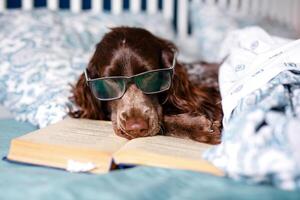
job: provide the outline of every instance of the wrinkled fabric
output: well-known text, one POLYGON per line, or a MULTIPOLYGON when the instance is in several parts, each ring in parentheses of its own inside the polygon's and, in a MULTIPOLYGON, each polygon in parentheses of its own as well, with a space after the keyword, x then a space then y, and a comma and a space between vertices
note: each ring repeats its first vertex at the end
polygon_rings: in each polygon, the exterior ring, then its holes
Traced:
POLYGON ((222 143, 214 148, 206 152, 204 157, 225 171, 229 177, 249 182, 260 183, 267 183, 283 189, 293 189, 300 188, 300 167, 299 159, 300 149, 299 145, 300 139, 300 40, 289 42, 283 40, 279 42, 274 40, 263 30, 257 27, 253 27, 236 31, 230 34, 223 44, 223 55, 228 55, 220 70, 220 86, 222 98, 222 104, 224 112, 224 127, 222 139, 222 143))
POLYGON ((123 25, 147 28, 155 34, 162 37, 173 38, 172 24, 164 20, 162 15, 131 14, 127 13, 117 16, 106 13, 96 14, 89 12, 85 12, 77 14, 65 11, 60 11, 36 10, 34 11, 11 11, 0 14, 0 103, 10 110, 16 119, 29 122, 40 127, 44 127, 49 124, 54 123, 64 118, 67 114, 70 107, 77 109, 70 100, 71 92, 71 84, 74 84, 87 65, 96 45, 101 39, 105 33, 109 32, 112 27, 123 25))

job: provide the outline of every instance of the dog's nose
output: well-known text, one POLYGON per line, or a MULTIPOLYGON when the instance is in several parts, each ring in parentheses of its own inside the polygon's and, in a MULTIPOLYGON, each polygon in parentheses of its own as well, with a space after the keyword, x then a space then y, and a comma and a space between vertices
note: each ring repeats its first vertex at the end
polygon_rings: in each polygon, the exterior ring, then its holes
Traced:
POLYGON ((145 136, 148 130, 148 122, 141 118, 130 118, 126 120, 125 125, 125 131, 129 134, 134 137, 145 136))

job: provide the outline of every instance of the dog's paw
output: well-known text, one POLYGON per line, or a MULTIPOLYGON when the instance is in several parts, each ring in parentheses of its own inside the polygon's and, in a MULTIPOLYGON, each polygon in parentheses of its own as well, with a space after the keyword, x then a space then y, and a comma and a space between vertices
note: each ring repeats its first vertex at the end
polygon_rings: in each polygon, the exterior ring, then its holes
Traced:
POLYGON ((180 115, 169 116, 165 116, 164 121, 165 119, 165 124, 167 131, 166 135, 168 135, 183 138, 189 138, 196 141, 213 144, 219 144, 221 141, 221 131, 222 125, 219 121, 215 121, 213 122, 203 115, 196 116, 192 116, 188 114, 178 114, 180 115))
POLYGON ((221 135, 220 131, 216 131, 212 132, 202 132, 192 133, 190 136, 190 138, 196 141, 205 143, 214 144, 220 144, 221 142, 221 135))
POLYGON ((222 124, 218 121, 210 122, 212 121, 206 120, 206 123, 203 123, 203 119, 202 118, 202 122, 199 128, 192 131, 190 135, 190 138, 197 141, 212 144, 220 144, 221 142, 221 130, 222 124))

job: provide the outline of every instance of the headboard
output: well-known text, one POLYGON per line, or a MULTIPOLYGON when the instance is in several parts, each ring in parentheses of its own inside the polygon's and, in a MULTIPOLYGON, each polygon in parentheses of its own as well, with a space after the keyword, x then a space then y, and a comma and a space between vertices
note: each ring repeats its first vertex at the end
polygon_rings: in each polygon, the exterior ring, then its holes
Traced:
POLYGON ((176 29, 178 37, 185 38, 192 35, 192 28, 190 24, 189 9, 189 4, 193 1, 199 1, 204 4, 213 4, 228 9, 229 11, 237 14, 246 16, 251 15, 266 17, 278 21, 279 23, 287 25, 300 33, 300 0, 0 0, 0 12, 7 10, 8 4, 17 3, 21 9, 28 10, 34 9, 35 5, 39 3, 51 10, 56 10, 60 9, 64 2, 69 5, 69 9, 73 12, 79 12, 84 9, 84 5, 89 5, 88 8, 91 12, 99 13, 104 11, 106 4, 109 4, 109 9, 112 13, 117 15, 126 10, 134 13, 143 12, 154 14, 158 12, 162 12, 165 18, 174 22, 174 28, 176 29))

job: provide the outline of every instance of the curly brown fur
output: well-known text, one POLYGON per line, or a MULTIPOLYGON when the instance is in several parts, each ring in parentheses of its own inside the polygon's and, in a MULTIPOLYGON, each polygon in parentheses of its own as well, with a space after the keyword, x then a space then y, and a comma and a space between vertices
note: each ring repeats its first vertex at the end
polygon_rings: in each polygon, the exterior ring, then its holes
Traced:
MULTIPOLYGON (((121 99, 107 102, 101 102, 94 97, 85 80, 84 74, 82 74, 73 89, 73 100, 81 109, 75 112, 70 112, 70 115, 77 118, 87 118, 91 119, 112 120, 115 133, 120 136, 130 139, 138 137, 150 136, 158 134, 164 126, 166 136, 170 135, 178 137, 185 137, 202 142, 215 144, 220 143, 221 133, 221 122, 222 114, 219 91, 216 85, 207 84, 200 81, 197 83, 190 80, 185 66, 177 62, 175 68, 175 72, 171 88, 166 92, 155 95, 146 95, 133 84, 129 85, 125 94, 121 99), (168 98, 164 105, 162 100, 168 98)), ((175 45, 170 42, 157 37, 145 30, 138 28, 118 27, 107 33, 101 41, 97 44, 95 52, 90 61, 87 68, 90 78, 94 78, 110 76, 130 76, 150 70, 171 67, 174 54, 175 45)), ((217 83, 216 75, 215 79, 217 83)))

